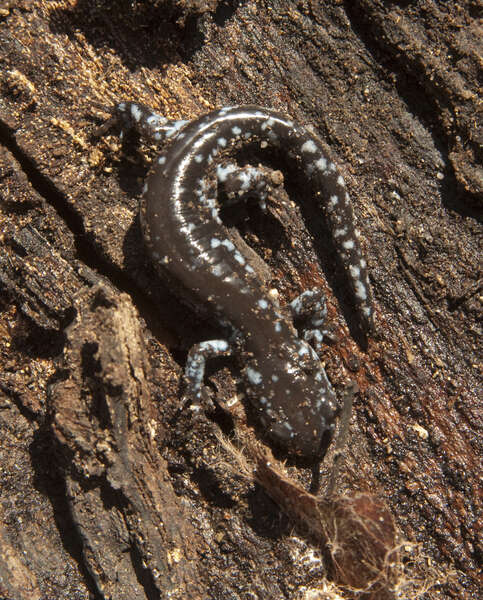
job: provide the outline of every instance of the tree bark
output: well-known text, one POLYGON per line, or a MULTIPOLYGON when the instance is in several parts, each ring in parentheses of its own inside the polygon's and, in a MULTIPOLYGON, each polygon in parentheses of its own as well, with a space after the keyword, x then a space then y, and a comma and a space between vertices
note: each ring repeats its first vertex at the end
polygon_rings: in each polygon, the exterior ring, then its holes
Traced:
POLYGON ((482 412, 481 373, 481 127, 477 105, 481 39, 479 2, 285 1, 243 2, 21 0, 0 3, 0 423, 0 598, 264 598, 396 598, 477 598, 482 544, 480 479, 482 412), (107 134, 97 139, 94 132, 103 119, 95 105, 110 106, 123 99, 140 101, 171 118, 192 118, 222 105, 254 103, 280 110, 315 131, 329 147, 347 182, 365 248, 376 305, 376 330, 365 345, 356 335, 356 321, 322 216, 309 204, 302 214, 296 206, 304 199, 303 187, 289 172, 271 195, 265 218, 249 205, 233 212, 229 227, 258 254, 261 267, 285 304, 306 288, 322 286, 327 293, 332 340, 323 351, 328 373, 339 395, 351 379, 358 383, 348 445, 333 497, 327 495, 334 449, 322 467, 320 496, 308 493, 312 469, 271 448, 242 402, 229 411, 222 402, 244 391, 237 382, 237 364, 228 361, 216 363, 208 375, 217 410, 196 416, 183 409, 182 372, 189 347, 217 334, 214 324, 191 313, 156 274, 145 253, 139 225, 138 203, 146 173, 158 150, 107 134), (353 590, 378 580, 364 595, 353 590))

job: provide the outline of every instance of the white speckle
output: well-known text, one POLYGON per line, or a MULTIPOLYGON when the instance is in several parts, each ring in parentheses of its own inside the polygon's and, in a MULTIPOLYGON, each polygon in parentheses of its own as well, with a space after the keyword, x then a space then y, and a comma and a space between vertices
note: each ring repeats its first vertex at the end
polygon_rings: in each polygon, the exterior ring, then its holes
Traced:
POLYGON ((212 238, 210 241, 210 245, 212 249, 219 247, 221 243, 219 239, 215 238, 212 238))
POLYGON ((203 161, 203 156, 202 154, 198 154, 194 156, 194 158, 195 162, 200 163, 203 161))
POLYGON ((345 228, 336 229, 333 234, 335 238, 342 237, 346 235, 347 233, 347 228, 343 227, 345 228))
POLYGON ((264 299, 260 299, 257 303, 259 307, 263 310, 266 310, 268 307, 268 302, 264 299))
POLYGON ((155 132, 153 136, 156 141, 160 141, 162 139, 163 135, 159 132, 155 132))
POLYGON ((142 193, 145 194, 146 194, 147 190, 148 190, 148 186, 146 182, 143 187, 142 193))
POLYGON ((268 128, 273 127, 273 126, 275 123, 275 121, 273 117, 269 117, 268 119, 263 122, 261 126, 261 130, 264 131, 268 128))
POLYGON ((118 109, 121 111, 125 111, 126 109, 126 103, 124 102, 122 102, 118 104, 118 109))
POLYGON ((200 352, 209 351, 219 353, 226 352, 229 348, 229 343, 225 340, 209 340, 199 344, 200 352))
POLYGON ((138 122, 139 122, 142 117, 142 112, 138 105, 136 104, 132 104, 131 107, 131 114, 135 121, 138 122))
POLYGON ((271 378, 273 382, 277 382, 279 381, 279 377, 275 374, 273 374, 272 373, 271 378))
POLYGON ((250 186, 251 178, 249 173, 245 171, 241 173, 240 173, 238 177, 238 178, 240 182, 240 189, 244 191, 248 190, 250 186))
POLYGON ((363 307, 362 310, 363 314, 368 317, 370 317, 372 314, 372 309, 369 307, 363 307))
POLYGON ((262 383, 262 374, 251 367, 247 367, 246 370, 247 377, 251 384, 256 385, 258 385, 262 383))
POLYGON ((242 137, 245 139, 250 139, 248 138, 252 137, 253 133, 249 131, 246 131, 243 135, 242 137))
POLYGON ((152 114, 154 115, 150 115, 146 120, 146 123, 152 128, 156 127, 160 125, 162 121, 162 119, 160 116, 156 115, 152 114))
POLYGON ((243 256, 239 251, 235 250, 234 255, 235 260, 240 264, 243 265, 245 265, 245 261, 246 262, 243 256))
POLYGON ((226 181, 228 176, 234 172, 236 171, 236 167, 234 164, 230 163, 225 166, 219 165, 217 168, 216 173, 217 177, 220 182, 224 182, 226 181))
POLYGON ((353 249, 355 245, 353 240, 347 240, 342 243, 342 246, 347 250, 353 249))
POLYGON ((303 152, 314 153, 317 151, 317 147, 313 140, 307 140, 301 147, 301 151, 303 152))
POLYGON ((179 120, 171 123, 171 127, 166 131, 166 138, 170 138, 177 134, 182 127, 189 122, 186 120, 179 120))
POLYGON ((231 240, 226 239, 221 242, 221 245, 225 246, 229 251, 233 251, 235 248, 234 244, 230 241, 231 240))
POLYGON ((355 283, 356 292, 356 296, 361 300, 365 301, 367 298, 367 291, 365 286, 361 281, 357 280, 355 283))
POLYGON ((332 195, 329 200, 328 205, 329 210, 333 210, 338 203, 339 203, 339 199, 337 195, 332 195))
POLYGON ((282 327, 280 321, 276 321, 274 325, 274 328, 277 333, 280 333, 282 329, 282 327))
POLYGON ((361 269, 365 269, 367 265, 367 264, 364 258, 361 258, 360 261, 360 267, 361 269))
POLYGON ((221 137, 217 139, 217 144, 222 147, 226 147, 227 143, 227 139, 222 137, 221 137))
POLYGON ((159 165, 164 165, 166 161, 166 156, 163 155, 159 157, 157 162, 158 162, 159 165))
POLYGON ((248 273, 253 274, 255 272, 253 268, 249 265, 247 264, 245 267, 245 269, 248 273))
POLYGON ((260 146, 263 150, 264 149, 268 147, 268 142, 264 140, 262 142, 261 140, 260 146))
POLYGON ((303 356, 309 353, 309 351, 307 347, 303 345, 301 345, 298 351, 298 355, 301 356, 303 356))
POLYGON ((350 265, 349 268, 350 273, 353 278, 358 279, 360 278, 360 271, 359 267, 352 265, 350 265))
POLYGON ((240 127, 236 126, 233 126, 231 130, 232 132, 235 136, 239 136, 240 135, 242 131, 240 127))
POLYGON ((325 171, 327 167, 327 161, 324 157, 320 157, 315 163, 315 167, 320 171, 325 171))
POLYGON ((331 162, 328 167, 329 172, 335 172, 336 170, 336 166, 335 164, 331 162))
POLYGON ((337 184, 343 187, 345 187, 345 182, 342 176, 340 174, 337 179, 337 184))

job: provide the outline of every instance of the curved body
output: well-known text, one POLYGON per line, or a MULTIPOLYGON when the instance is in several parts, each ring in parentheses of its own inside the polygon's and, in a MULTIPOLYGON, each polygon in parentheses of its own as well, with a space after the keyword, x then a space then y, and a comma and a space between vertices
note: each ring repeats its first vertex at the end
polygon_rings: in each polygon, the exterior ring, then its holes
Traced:
MULTIPOLYGON (((236 334, 238 352, 244 365, 243 372, 249 397, 273 440, 295 453, 308 457, 317 457, 333 429, 337 408, 335 395, 314 349, 304 340, 299 338, 293 325, 282 313, 240 251, 236 249, 218 215, 218 202, 208 194, 207 174, 232 147, 254 142, 281 148, 303 173, 327 217, 337 249, 346 268, 361 323, 366 332, 371 329, 373 313, 366 264, 361 252, 352 209, 343 179, 332 162, 326 157, 318 140, 306 130, 277 112, 256 106, 227 107, 190 122, 177 122, 171 124, 139 104, 122 103, 124 120, 128 111, 140 132, 150 130, 151 137, 171 137, 172 141, 154 165, 145 185, 141 216, 147 248, 155 264, 170 275, 200 303, 231 326, 236 334)), ((220 181, 235 167, 221 164, 216 171, 220 181)))

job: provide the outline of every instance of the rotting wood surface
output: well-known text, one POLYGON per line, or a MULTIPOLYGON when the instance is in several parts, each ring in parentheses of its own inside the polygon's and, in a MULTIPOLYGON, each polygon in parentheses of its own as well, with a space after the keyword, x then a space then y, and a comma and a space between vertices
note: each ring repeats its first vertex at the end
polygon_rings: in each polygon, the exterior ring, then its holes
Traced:
MULTIPOLYGON (((219 437, 234 434, 249 448, 252 431, 242 429, 243 414, 227 415, 221 410, 195 421, 181 410, 180 376, 189 346, 214 334, 210 325, 190 314, 157 278, 144 254, 138 219, 138 197, 154 150, 129 143, 123 149, 115 136, 92 137, 101 117, 92 103, 109 105, 125 98, 143 102, 171 117, 189 118, 225 104, 256 103, 281 110, 313 129, 328 144, 349 185, 367 254, 376 302, 376 332, 365 349, 354 341, 352 311, 315 209, 309 207, 310 235, 292 202, 301 198, 300 186, 285 173, 284 186, 273 191, 267 220, 244 208, 231 220, 268 267, 285 302, 310 286, 322 285, 328 293, 329 321, 336 341, 328 344, 324 357, 330 378, 339 391, 349 379, 356 379, 361 392, 356 399, 347 454, 338 484, 343 498, 366 498, 368 490, 385 502, 403 538, 420 544, 417 574, 439 583, 425 594, 427 598, 477 598, 481 524, 481 346, 481 127, 477 105, 481 47, 479 2, 385 2, 374 0, 315 2, 90 2, 26 0, 0 3, 0 310, 0 597, 13 598, 240 598, 335 598, 335 570, 325 570, 327 548, 316 541, 284 498, 299 497, 311 518, 327 505, 303 494, 309 483, 308 468, 288 464, 282 475, 260 463, 254 473, 219 437)), ((212 388, 220 400, 234 395, 236 365, 226 361, 211 372, 212 388)), ((393 597, 380 587, 371 597, 393 597)), ((347 500, 334 511, 347 516, 347 500)), ((379 504, 364 504, 365 513, 379 504)))

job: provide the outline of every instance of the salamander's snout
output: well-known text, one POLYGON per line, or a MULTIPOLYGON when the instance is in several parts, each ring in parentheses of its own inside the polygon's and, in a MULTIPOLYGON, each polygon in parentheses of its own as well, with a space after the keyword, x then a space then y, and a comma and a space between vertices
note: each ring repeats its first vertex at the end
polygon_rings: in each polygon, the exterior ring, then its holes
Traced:
POLYGON ((275 351, 263 356, 262 351, 257 352, 260 357, 247 365, 245 372, 250 400, 258 412, 259 417, 269 438, 278 446, 282 447, 290 455, 311 459, 322 458, 333 434, 338 408, 337 398, 317 355, 311 346, 303 340, 294 337, 290 342, 280 344, 275 351))
POLYGON ((295 433, 292 426, 287 426, 287 423, 277 422, 270 426, 268 432, 269 436, 277 445, 281 445, 287 450, 290 455, 297 456, 309 460, 320 460, 324 456, 333 437, 334 429, 333 424, 327 427, 321 427, 322 423, 311 431, 303 427, 295 433))

